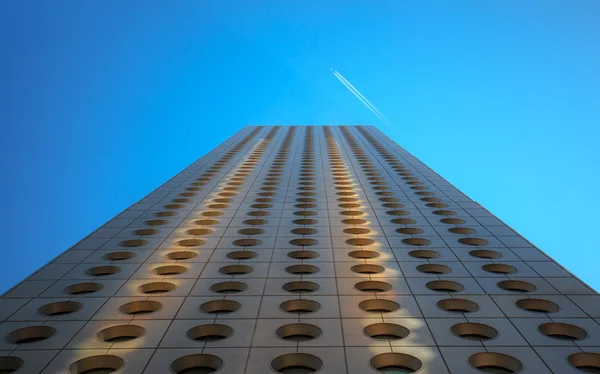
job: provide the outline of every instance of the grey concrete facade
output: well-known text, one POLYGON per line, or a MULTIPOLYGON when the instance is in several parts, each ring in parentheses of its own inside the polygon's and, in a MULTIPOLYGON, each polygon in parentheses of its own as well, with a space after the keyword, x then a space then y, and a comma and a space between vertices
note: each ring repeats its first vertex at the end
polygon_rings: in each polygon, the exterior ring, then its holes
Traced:
POLYGON ((190 373, 256 374, 273 373, 405 373, 438 374, 515 373, 550 374, 600 373, 600 296, 485 209, 473 201, 372 126, 250 127, 242 130, 0 297, 0 373, 86 374, 113 373, 139 374, 190 373))

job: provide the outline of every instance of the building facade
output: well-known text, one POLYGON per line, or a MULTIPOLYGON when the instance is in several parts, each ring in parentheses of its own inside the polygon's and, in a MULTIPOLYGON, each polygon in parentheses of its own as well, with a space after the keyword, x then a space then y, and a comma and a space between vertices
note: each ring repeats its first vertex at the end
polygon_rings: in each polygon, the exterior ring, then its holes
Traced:
POLYGON ((196 373, 250 374, 318 372, 328 374, 406 373, 437 374, 515 373, 548 374, 600 373, 600 296, 517 233, 372 126, 260 127, 248 126, 0 297, 0 373, 86 374, 115 373, 135 374, 196 373))

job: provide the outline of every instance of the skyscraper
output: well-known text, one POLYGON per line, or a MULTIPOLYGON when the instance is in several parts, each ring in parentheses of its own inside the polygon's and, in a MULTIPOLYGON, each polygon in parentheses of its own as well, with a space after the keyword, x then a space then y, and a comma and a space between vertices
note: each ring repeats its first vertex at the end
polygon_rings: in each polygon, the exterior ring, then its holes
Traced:
POLYGON ((245 128, 0 297, 0 373, 138 374, 191 373, 257 374, 270 373, 408 373, 434 374, 516 373, 554 374, 600 373, 600 296, 497 218, 477 204, 375 128, 366 126, 262 127, 245 128))

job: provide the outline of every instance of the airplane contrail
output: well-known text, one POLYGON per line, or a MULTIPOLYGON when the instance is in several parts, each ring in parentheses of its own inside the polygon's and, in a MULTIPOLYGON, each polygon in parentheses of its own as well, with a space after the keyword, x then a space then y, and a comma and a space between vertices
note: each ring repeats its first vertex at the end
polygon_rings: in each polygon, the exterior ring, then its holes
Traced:
POLYGON ((333 69, 333 74, 354 94, 364 103, 380 117, 385 119, 387 122, 387 119, 366 97, 354 86, 340 73, 333 69))
POLYGON ((384 115, 355 87, 340 73, 334 70, 333 69, 334 74, 339 81, 347 88, 370 110, 385 124, 392 129, 394 129, 394 127, 390 120, 384 115))
POLYGON ((351 86, 342 79, 344 78, 339 76, 334 73, 334 76, 353 94, 371 111, 382 121, 386 123, 385 119, 384 118, 369 101, 351 86))
POLYGON ((330 69, 336 78, 356 97, 374 114, 387 126, 394 130, 396 130, 392 122, 384 115, 363 95, 340 73, 332 68, 330 69))

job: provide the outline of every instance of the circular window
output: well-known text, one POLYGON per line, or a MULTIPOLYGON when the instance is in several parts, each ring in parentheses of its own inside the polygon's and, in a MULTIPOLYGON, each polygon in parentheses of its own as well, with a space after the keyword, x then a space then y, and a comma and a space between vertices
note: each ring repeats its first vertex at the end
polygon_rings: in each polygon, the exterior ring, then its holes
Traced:
POLYGON ((522 299, 517 301, 516 304, 519 308, 532 312, 537 313, 555 313, 559 311, 559 306, 553 302, 541 299, 531 299, 522 299))
POLYGON ((140 239, 130 239, 132 240, 128 240, 122 241, 118 244, 123 247, 139 247, 149 243, 149 241, 148 240, 140 239))
POLYGON ((505 281, 497 282, 497 286, 507 291, 516 292, 533 292, 537 289, 536 286, 530 283, 522 281, 510 280, 505 281))
MULTIPOLYGON (((351 210, 346 210, 344 211, 340 211, 340 214, 346 216, 360 216, 365 214, 365 213, 361 211, 351 210)), ((351 194, 355 194, 353 191, 351 194)))
POLYGON ((390 323, 377 323, 366 326, 362 331, 368 336, 374 339, 379 340, 386 340, 384 341, 397 340, 402 339, 407 337, 410 333, 408 329, 402 325, 390 323))
POLYGON ((270 221, 263 219, 251 219, 247 220, 244 220, 243 223, 247 225, 264 225, 268 223, 270 221))
POLYGON ((292 214, 299 216, 305 216, 303 217, 310 216, 314 216, 318 214, 318 213, 314 211, 305 210, 303 211, 296 211, 292 214))
POLYGON ((445 299, 438 301, 436 305, 441 309, 449 312, 458 313, 471 313, 478 312, 479 308, 478 304, 469 300, 461 299, 456 299, 445 299))
POLYGON ((496 259, 502 257, 501 253, 495 251, 489 250, 474 250, 469 252, 469 254, 473 257, 488 259, 496 259))
POLYGON ((358 265, 351 266, 351 270, 356 273, 365 274, 376 274, 381 273, 385 271, 385 268, 382 266, 371 264, 362 264, 358 265))
POLYGON ((477 231, 473 229, 465 227, 455 227, 447 229, 449 232, 457 234, 462 234, 466 235, 469 234, 473 234, 477 231))
POLYGON ((404 228, 400 228, 396 229, 396 232, 403 234, 412 235, 419 234, 423 233, 423 230, 418 228, 412 228, 406 227, 404 228))
POLYGON ((189 247, 200 246, 206 243, 204 242, 206 241, 199 239, 184 239, 178 241, 177 244, 184 247, 189 247))
POLYGON ((0 373, 6 373, 6 374, 15 372, 23 367, 24 362, 21 358, 14 356, 0 356, 0 373))
POLYGON ((358 235, 362 235, 367 234, 371 232, 371 230, 364 228, 347 228, 342 231, 345 233, 358 235))
POLYGON ((538 327, 539 332, 554 339, 563 340, 569 341, 580 340, 587 338, 588 334, 585 330, 577 326, 569 324, 563 323, 544 323, 538 327))
POLYGON ((432 202, 434 203, 430 203, 424 204, 428 207, 435 208, 445 208, 449 206, 448 204, 436 202, 432 202))
POLYGON ((159 226, 167 224, 170 221, 166 220, 148 220, 144 222, 146 225, 153 226, 159 226))
POLYGON ((401 216, 410 215, 410 212, 405 210, 389 210, 391 211, 387 211, 386 214, 394 216, 401 216))
POLYGON ((142 285, 137 288, 138 292, 146 294, 157 294, 170 292, 176 288, 174 284, 167 282, 151 282, 142 285))
MULTIPOLYGON (((226 203, 231 202, 234 200, 230 198, 216 198, 212 200, 215 202, 222 203, 226 203)), ((238 178, 242 180, 244 179, 242 178, 238 178)))
POLYGON ((406 239, 402 239, 402 243, 413 246, 426 246, 431 244, 431 241, 426 239, 420 238, 404 238, 406 239))
POLYGON ((466 222, 465 220, 457 218, 444 218, 439 220, 441 221, 439 222, 446 224, 456 224, 454 225, 461 224, 465 224, 466 222))
POLYGON ((245 228, 238 230, 238 233, 244 235, 259 235, 265 233, 265 230, 260 228, 245 228))
MULTIPOLYGON (((201 215, 207 217, 213 217, 222 216, 224 213, 220 211, 205 211, 207 212, 202 212, 201 215)), ((225 196, 233 196, 237 194, 233 193, 223 193, 220 195, 225 196)))
POLYGON ((105 259, 111 261, 120 261, 128 259, 135 257, 135 252, 130 252, 120 251, 118 252, 112 252, 107 254, 102 257, 105 259))
POLYGON ((355 288, 363 292, 384 292, 388 291, 392 289, 392 285, 388 283, 380 281, 362 281, 355 284, 355 288))
POLYGON ((172 362, 170 366, 171 371, 177 374, 198 373, 206 374, 215 372, 220 369, 221 369, 224 363, 222 359, 216 356, 208 354, 193 354, 191 355, 183 356, 172 362))
POLYGON ((458 214, 454 211, 450 210, 436 210, 432 212, 432 213, 436 215, 440 215, 449 216, 458 214))
POLYGON ((409 254, 411 257, 425 259, 433 259, 441 257, 440 253, 436 251, 428 250, 413 250, 415 251, 410 251, 409 254))
POLYGON ((352 251, 348 253, 349 256, 354 258, 367 259, 375 258, 380 256, 379 252, 364 250, 359 250, 355 251, 352 251))
POLYGON ((297 198, 296 201, 298 202, 309 203, 313 203, 318 201, 317 199, 313 198, 297 198))
POLYGON ((153 273, 159 275, 163 276, 176 275, 184 273, 187 271, 187 268, 183 266, 175 265, 167 265, 169 266, 164 266, 158 267, 152 270, 153 273))
POLYGON ((435 281, 431 281, 426 283, 426 287, 432 290, 439 292, 447 292, 449 293, 460 292, 464 290, 464 286, 458 282, 443 280, 437 280, 435 281))
POLYGON ((92 293, 96 292, 102 289, 103 285, 96 283, 88 282, 90 283, 80 283, 69 286, 65 288, 65 293, 72 295, 80 295, 92 293))
POLYGON ((483 246, 489 244, 488 241, 480 238, 461 238, 457 240, 459 243, 471 246, 483 246))
POLYGON ((194 221, 194 224, 202 226, 206 225, 210 226, 211 225, 215 225, 219 223, 219 221, 218 220, 210 219, 201 219, 194 221))
POLYGON ((56 334, 56 329, 50 326, 31 326, 29 327, 21 328, 13 331, 6 336, 6 341, 13 344, 26 344, 39 342, 47 339, 51 337, 56 334))
POLYGON ((77 361, 69 366, 69 374, 76 374, 101 373, 107 374, 114 372, 120 369, 124 366, 124 361, 120 357, 112 355, 98 355, 87 357, 77 361))
POLYGON ((496 338, 499 334, 497 330, 490 326, 484 324, 476 323, 460 323, 452 326, 450 330, 455 335, 467 340, 476 341, 483 341, 490 340, 496 338))
POLYGON ((320 256, 318 252, 307 250, 299 250, 297 251, 293 251, 288 253, 287 256, 291 258, 298 259, 310 259, 317 258, 320 256))
POLYGON ((222 267, 219 270, 220 273, 228 275, 237 275, 248 274, 252 272, 253 272, 253 268, 251 266, 243 265, 230 265, 222 267))
POLYGON ((487 373, 515 373, 521 371, 523 366, 520 361, 515 358, 504 354, 491 352, 483 352, 472 355, 468 360, 471 365, 478 370, 487 373))
POLYGON ((415 224, 416 222, 417 221, 413 219, 401 218, 396 218, 389 221, 393 222, 391 223, 398 224, 405 224, 403 225, 415 224))
POLYGON ((299 264, 301 265, 294 265, 286 267, 286 272, 293 274, 303 275, 312 274, 319 272, 319 268, 317 266, 304 264, 299 264))
POLYGON ((350 238, 352 239, 347 239, 345 242, 350 245, 357 246, 367 246, 375 243, 375 241, 371 239, 363 238, 350 238))
POLYGON ((237 246, 256 246, 262 243, 262 241, 257 239, 239 239, 233 241, 233 244, 237 246))
POLYGON ((78 311, 84 306, 81 303, 72 301, 62 301, 58 302, 55 302, 47 304, 43 306, 38 309, 38 313, 43 315, 50 316, 56 316, 68 314, 78 311))
POLYGON ((258 198, 253 201, 259 202, 263 202, 266 203, 271 202, 274 200, 271 198, 258 198))
POLYGON ((209 229, 203 228, 198 228, 196 229, 191 229, 186 231, 187 234, 192 235, 205 235, 209 234, 213 232, 214 231, 209 229))
POLYGON ((322 330, 318 327, 314 325, 303 323, 292 323, 279 327, 276 331, 276 335, 280 338, 284 340, 299 342, 312 340, 318 338, 322 334, 322 330))
POLYGON ((355 225, 366 224, 367 222, 367 221, 363 219, 352 218, 350 219, 346 219, 342 220, 342 223, 350 225, 355 225))
POLYGON ((138 229, 133 232, 134 235, 141 236, 149 236, 154 235, 159 233, 159 230, 155 229, 138 229))
POLYGON ((232 300, 212 300, 214 301, 209 301, 202 304, 199 308, 200 311, 206 313, 210 314, 227 313, 231 313, 236 311, 241 308, 241 304, 239 302, 232 300))
POLYGON ((517 272, 516 268, 512 266, 504 264, 486 264, 482 266, 482 269, 487 272, 498 274, 512 274, 517 272))
POLYGON ((400 309, 400 305, 394 301, 382 299, 368 299, 370 300, 365 300, 359 303, 359 308, 367 312, 374 313, 389 313, 400 309))
POLYGON ((86 270, 85 272, 87 275, 94 276, 106 276, 118 273, 122 270, 119 267, 115 266, 96 266, 98 267, 93 267, 86 270))
POLYGON ((192 340, 200 342, 212 342, 222 340, 227 338, 233 335, 234 331, 231 327, 226 325, 220 324, 206 324, 194 327, 189 330, 186 335, 192 340))
POLYGON ((322 360, 313 355, 302 353, 290 353, 279 356, 271 361, 271 367, 275 372, 283 374, 290 374, 294 373, 303 374, 309 374, 320 370, 323 366, 322 360))
POLYGON ((382 206, 386 208, 391 208, 395 209, 404 208, 405 206, 404 204, 398 203, 383 203, 382 206))
POLYGON ((293 293, 308 293, 313 292, 319 289, 319 285, 317 283, 306 281, 294 281, 292 282, 285 283, 282 287, 283 290, 293 293))
POLYGON ((293 220, 293 223, 297 225, 313 225, 318 223, 318 221, 313 219, 295 219, 297 220, 293 220))
POLYGON ((451 272, 451 268, 447 266, 438 264, 421 264, 416 267, 417 270, 423 273, 432 274, 447 274, 451 272))
POLYGON ((578 369, 584 372, 589 373, 600 373, 600 353, 578 352, 580 353, 575 353, 568 356, 568 360, 569 364, 578 369))
POLYGON ((161 309, 162 308, 162 304, 156 301, 148 300, 143 300, 139 301, 136 301, 124 304, 119 309, 120 312, 125 314, 132 315, 140 315, 152 313, 161 309))
POLYGON ((380 354, 374 357, 370 360, 370 365, 379 372, 384 373, 412 373, 421 369, 422 365, 421 361, 413 356, 401 353, 383 353, 385 354, 380 354))
POLYGON ((143 327, 135 325, 120 325, 107 328, 100 331, 97 335, 97 339, 101 341, 113 343, 124 342, 132 340, 144 335, 146 331, 143 327))
POLYGON ((197 253, 190 251, 174 251, 176 252, 171 252, 166 255, 167 258, 173 260, 185 260, 193 258, 197 256, 197 253))
POLYGON ((220 203, 216 203, 214 204, 209 204, 208 203, 207 208, 216 209, 224 209, 229 207, 229 204, 220 203))
POLYGON ((237 293, 245 291, 249 287, 245 283, 241 282, 231 281, 226 282, 221 282, 213 284, 210 288, 211 291, 218 293, 237 293))
POLYGON ((299 235, 313 235, 318 233, 318 230, 313 228, 295 228, 291 230, 291 233, 299 235))
POLYGON ((245 260, 255 258, 259 255, 256 252, 248 250, 244 250, 242 251, 233 251, 226 254, 226 257, 232 259, 241 260, 245 260))
POLYGON ((300 239, 293 239, 288 242, 291 244, 297 246, 311 246, 319 244, 319 243, 316 239, 308 238, 304 238, 300 239))
POLYGON ((345 209, 347 209, 358 208, 362 206, 361 204, 357 203, 340 203, 342 204, 338 204, 338 207, 345 209))
POLYGON ((306 209, 313 208, 317 207, 317 204, 309 203, 300 203, 293 205, 297 208, 306 209))
POLYGON ((301 314, 312 313, 319 310, 321 307, 320 303, 312 300, 304 299, 297 299, 293 300, 286 301, 280 304, 280 309, 286 312, 291 313, 297 313, 301 314))

